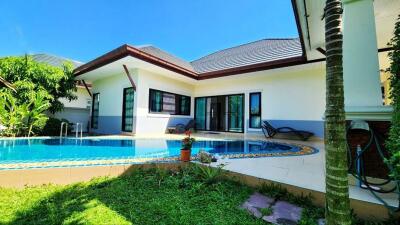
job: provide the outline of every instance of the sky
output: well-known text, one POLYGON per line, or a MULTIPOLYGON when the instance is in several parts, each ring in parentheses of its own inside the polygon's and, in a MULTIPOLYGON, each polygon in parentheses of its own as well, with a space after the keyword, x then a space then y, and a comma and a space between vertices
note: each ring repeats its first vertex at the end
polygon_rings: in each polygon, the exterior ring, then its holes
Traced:
POLYGON ((154 45, 185 60, 190 61, 219 50, 266 38, 275 38, 298 37, 293 11, 290 0, 63 0, 14 0, 10 1, 0 1, 0 56, 46 53, 77 60, 83 62, 87 62, 99 56, 124 44, 139 45, 154 45))

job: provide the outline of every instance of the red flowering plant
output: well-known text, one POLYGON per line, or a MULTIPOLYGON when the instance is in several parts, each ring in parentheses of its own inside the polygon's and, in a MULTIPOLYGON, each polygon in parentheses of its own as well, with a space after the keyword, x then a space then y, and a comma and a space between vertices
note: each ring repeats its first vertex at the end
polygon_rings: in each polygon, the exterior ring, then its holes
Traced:
POLYGON ((182 139, 182 149, 187 150, 191 150, 193 143, 196 141, 194 137, 193 139, 191 136, 191 131, 186 131, 185 133, 186 137, 182 139))

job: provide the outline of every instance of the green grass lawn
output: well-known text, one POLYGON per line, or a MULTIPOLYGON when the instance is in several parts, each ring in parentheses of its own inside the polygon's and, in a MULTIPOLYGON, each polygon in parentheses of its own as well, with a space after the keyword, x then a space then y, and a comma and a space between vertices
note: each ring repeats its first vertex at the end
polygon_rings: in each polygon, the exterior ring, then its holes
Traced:
POLYGON ((195 174, 189 171, 173 172, 162 170, 140 170, 128 176, 116 178, 98 178, 88 182, 65 186, 50 185, 35 187, 28 187, 22 190, 0 188, 0 224, 117 224, 247 224, 266 224, 262 221, 254 218, 237 207, 254 191, 248 187, 229 181, 216 182, 215 176, 195 174))
MULTIPOLYGON (((268 224, 262 220, 254 218, 238 207, 243 202, 256 190, 246 186, 223 178, 222 170, 211 169, 208 167, 192 166, 176 171, 172 171, 157 169, 139 169, 131 174, 115 178, 97 178, 91 181, 64 186, 52 185, 29 187, 20 190, 7 188, 0 188, 0 225, 7 224, 19 224, 23 225, 34 224, 91 224, 96 225, 105 224, 109 225, 114 224, 169 224, 173 225, 184 224, 196 225, 217 224, 268 224)), ((273 198, 290 202, 304 208, 300 225, 307 225, 316 224, 316 220, 324 217, 324 209, 313 206, 310 197, 295 196, 279 186, 275 185, 262 185, 257 190, 262 193, 273 198)), ((369 224, 397 224, 395 220, 378 223, 361 221, 354 217, 353 224, 360 225, 369 224)), ((269 214, 273 211, 267 211, 263 214, 269 214)))

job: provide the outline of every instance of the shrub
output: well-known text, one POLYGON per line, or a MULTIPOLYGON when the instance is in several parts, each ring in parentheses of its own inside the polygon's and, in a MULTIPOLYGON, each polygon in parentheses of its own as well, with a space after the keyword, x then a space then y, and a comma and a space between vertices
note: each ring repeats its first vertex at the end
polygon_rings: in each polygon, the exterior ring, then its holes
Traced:
MULTIPOLYGON (((61 119, 50 117, 47 121, 44 127, 39 131, 40 135, 45 136, 58 136, 60 133, 61 122, 65 122, 69 123, 69 121, 65 119, 61 119)), ((72 126, 68 126, 68 133, 71 133, 72 129, 72 126)))

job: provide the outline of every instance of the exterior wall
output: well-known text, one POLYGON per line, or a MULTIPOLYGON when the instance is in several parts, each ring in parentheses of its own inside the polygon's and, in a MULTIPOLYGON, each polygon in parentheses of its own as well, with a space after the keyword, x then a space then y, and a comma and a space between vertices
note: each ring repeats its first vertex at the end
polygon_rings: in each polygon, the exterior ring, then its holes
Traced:
POLYGON ((69 101, 65 98, 61 98, 60 100, 64 105, 64 109, 62 112, 58 112, 52 115, 56 118, 61 119, 66 119, 70 122, 74 124, 78 123, 82 123, 82 128, 83 132, 88 132, 90 117, 91 98, 86 89, 78 86, 76 94, 78 98, 77 99, 73 101, 69 101))
POLYGON ((139 77, 137 85, 137 105, 136 132, 137 134, 150 133, 165 133, 167 128, 167 127, 177 125, 175 124, 181 123, 186 124, 189 120, 193 118, 194 108, 194 101, 193 97, 194 89, 193 85, 176 80, 144 70, 138 70, 139 77), (190 116, 176 115, 170 115, 155 113, 149 113, 149 89, 155 89, 182 95, 191 96, 191 111, 190 116))
POLYGON ((87 91, 84 87, 77 87, 77 90, 75 94, 76 94, 78 98, 76 100, 72 101, 70 101, 64 98, 59 99, 59 101, 63 103, 66 109, 67 108, 77 108, 86 109, 89 107, 90 109, 90 104, 91 98, 87 91))
POLYGON ((324 67, 322 66, 316 68, 300 70, 276 74, 272 74, 267 70, 260 76, 249 77, 245 78, 239 75, 225 78, 221 78, 208 80, 195 86, 195 97, 231 94, 245 94, 245 132, 261 132, 261 129, 250 129, 248 124, 249 116, 249 93, 254 92, 262 92, 262 120, 269 120, 274 127, 289 126, 295 128, 313 132, 319 137, 323 137, 323 116, 325 108, 325 76, 324 67))
MULTIPOLYGON (((91 129, 92 132, 102 134, 120 134, 122 125, 122 117, 123 95, 123 89, 125 88, 132 87, 126 75, 122 73, 114 75, 93 82, 92 93, 100 93, 99 110, 98 129, 91 129)), ((137 75, 134 73, 132 73, 133 78, 137 83, 137 75)), ((135 96, 135 105, 136 103, 136 95, 135 96)))
MULTIPOLYGON (((193 81, 192 84, 180 81, 158 74, 144 70, 135 70, 131 72, 137 87, 135 97, 134 120, 133 133, 140 134, 150 133, 155 134, 165 133, 168 127, 181 123, 185 124, 194 117, 194 97, 233 94, 245 94, 245 132, 261 132, 261 129, 248 129, 249 111, 249 93, 254 92, 262 92, 262 119, 270 121, 272 125, 277 127, 288 126, 313 132, 319 137, 323 137, 323 116, 325 104, 325 74, 323 65, 294 68, 278 72, 265 71, 253 76, 253 74, 239 75, 202 81, 193 81), (191 96, 191 111, 190 116, 149 113, 149 88, 183 95, 191 96)), ((113 134, 121 134, 123 89, 132 86, 124 73, 93 81, 93 93, 100 93, 99 120, 98 129, 92 129, 94 133, 113 134)))

